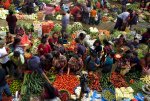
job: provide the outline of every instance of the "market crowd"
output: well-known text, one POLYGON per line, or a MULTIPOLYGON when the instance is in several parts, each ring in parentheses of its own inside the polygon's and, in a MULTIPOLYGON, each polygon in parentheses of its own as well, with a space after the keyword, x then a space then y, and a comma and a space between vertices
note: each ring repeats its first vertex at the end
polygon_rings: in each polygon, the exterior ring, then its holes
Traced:
MULTIPOLYGON (((81 20, 85 23, 92 25, 99 25, 101 18, 101 11, 96 9, 99 9, 99 3, 97 6, 91 7, 90 0, 87 0, 87 5, 83 6, 81 11, 80 5, 75 6, 72 11, 64 10, 63 14, 62 23, 62 32, 54 32, 52 35, 44 34, 39 38, 40 42, 39 46, 37 48, 37 54, 33 55, 30 51, 30 47, 32 47, 32 42, 24 29, 20 27, 16 30, 16 25, 17 19, 11 10, 9 14, 6 19, 8 23, 9 29, 5 38, 0 38, 0 67, 1 65, 0 72, 0 101, 1 101, 3 90, 8 96, 12 96, 7 83, 5 77, 11 77, 22 80, 25 71, 29 71, 36 72, 42 75, 50 85, 51 83, 45 73, 45 71, 52 70, 58 74, 61 75, 65 73, 69 75, 70 74, 79 74, 83 70, 90 72, 107 73, 114 71, 118 72, 122 75, 126 75, 127 73, 132 72, 138 71, 145 75, 150 75, 150 55, 149 51, 144 57, 140 58, 138 56, 137 50, 140 44, 144 44, 148 46, 150 41, 150 28, 148 28, 146 32, 142 34, 142 39, 140 40, 135 37, 134 40, 127 40, 123 34, 111 42, 109 42, 113 40, 108 40, 104 39, 104 40, 97 39, 93 44, 91 48, 87 43, 86 37, 87 37, 86 33, 79 33, 73 40, 75 47, 72 51, 67 50, 64 43, 68 43, 71 36, 65 33, 66 31, 66 26, 70 23, 69 19, 70 13, 74 16, 74 21, 81 21, 81 20), (29 43, 25 44, 21 44, 23 43, 22 37, 27 37, 29 43)), ((129 9, 124 11, 118 15, 116 24, 114 29, 125 30, 127 24, 131 26, 137 23, 137 15, 133 10, 129 9)), ((46 84, 44 88, 49 89, 50 94, 48 95, 47 99, 53 99, 59 95, 55 90, 52 86, 46 84)), ((103 8, 107 8, 107 2, 104 1, 103 8)))

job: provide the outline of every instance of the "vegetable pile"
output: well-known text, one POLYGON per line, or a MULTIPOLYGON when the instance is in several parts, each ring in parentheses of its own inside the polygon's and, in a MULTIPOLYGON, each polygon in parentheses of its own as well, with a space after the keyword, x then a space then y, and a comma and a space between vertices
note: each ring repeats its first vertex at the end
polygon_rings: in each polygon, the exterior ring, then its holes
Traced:
POLYGON ((80 83, 80 82, 76 76, 72 75, 68 75, 64 74, 65 75, 58 75, 57 74, 56 79, 53 84, 54 86, 55 87, 59 90, 63 90, 64 89, 68 91, 69 93, 74 94, 74 90, 76 86, 77 87, 80 83))
POLYGON ((89 80, 89 85, 90 89, 94 90, 101 91, 102 89, 100 85, 99 80, 100 79, 98 75, 99 74, 93 74, 95 73, 90 72, 88 76, 89 80))
POLYGON ((110 79, 112 84, 113 84, 115 88, 126 87, 128 87, 128 85, 125 80, 123 76, 115 72, 114 71, 111 75, 110 79))
POLYGON ((46 74, 49 79, 51 82, 52 83, 55 81, 56 77, 56 75, 52 73, 48 72, 46 74))
POLYGON ((33 25, 34 24, 23 21, 20 21, 18 24, 18 26, 22 27, 23 28, 27 31, 32 31, 33 29, 33 25))
POLYGON ((52 21, 48 21, 46 22, 42 22, 42 32, 45 33, 50 33, 50 32, 54 27, 54 22, 52 21))
POLYGON ((74 22, 72 26, 72 31, 75 32, 81 30, 83 30, 83 27, 81 23, 79 22, 74 22))
POLYGON ((16 91, 20 91, 21 85, 22 84, 20 80, 13 80, 13 81, 10 85, 10 89, 12 94, 14 95, 16 92, 16 91))
POLYGON ((36 39, 33 41, 32 40, 33 46, 31 48, 30 52, 33 54, 37 54, 37 49, 39 48, 37 48, 40 43, 40 40, 36 39))
POLYGON ((140 76, 141 78, 141 73, 138 71, 136 71, 132 73, 127 73, 125 77, 126 81, 131 83, 133 83, 129 81, 133 80, 135 81, 139 80, 140 76))
POLYGON ((142 80, 144 83, 149 84, 150 84, 150 75, 147 75, 142 78, 139 79, 142 80))
POLYGON ((112 84, 109 79, 109 75, 111 74, 103 74, 100 80, 101 85, 103 89, 109 88, 110 89, 114 90, 114 86, 112 84))
POLYGON ((29 73, 27 74, 25 73, 24 77, 24 81, 22 86, 21 89, 21 93, 23 96, 22 97, 22 101, 28 101, 30 100, 26 100, 32 95, 40 95, 42 91, 43 87, 42 89, 44 82, 42 76, 39 74, 34 72, 30 74, 29 73), (27 96, 29 95, 30 95, 30 96, 27 96))
POLYGON ((141 81, 139 80, 137 81, 132 84, 129 85, 134 89, 134 94, 136 94, 140 92, 141 92, 142 88, 142 86, 145 84, 141 81))
POLYGON ((63 27, 59 24, 57 22, 54 26, 53 31, 56 32, 60 32, 62 28, 63 27))
POLYGON ((106 99, 108 101, 113 101, 115 99, 115 95, 109 90, 105 90, 103 94, 104 99, 106 99))

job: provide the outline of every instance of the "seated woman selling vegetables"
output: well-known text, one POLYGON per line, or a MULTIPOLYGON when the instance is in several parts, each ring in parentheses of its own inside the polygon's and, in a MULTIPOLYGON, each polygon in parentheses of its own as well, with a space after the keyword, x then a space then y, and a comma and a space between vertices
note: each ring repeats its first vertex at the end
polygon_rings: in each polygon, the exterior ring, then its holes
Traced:
POLYGON ((79 71, 83 68, 83 62, 81 57, 80 57, 76 54, 72 56, 68 62, 68 70, 67 74, 70 74, 70 72, 75 73, 79 71))
POLYGON ((58 43, 59 37, 59 33, 53 33, 52 37, 49 38, 48 41, 53 50, 54 50, 54 46, 58 43))
POLYGON ((50 44, 49 46, 48 41, 46 37, 44 37, 41 39, 41 43, 38 47, 38 52, 40 56, 44 55, 51 52, 51 49, 52 51, 50 44))
POLYGON ((60 52, 56 51, 54 51, 52 63, 52 66, 55 67, 56 71, 60 73, 62 73, 67 64, 67 60, 65 56, 60 54, 60 52))

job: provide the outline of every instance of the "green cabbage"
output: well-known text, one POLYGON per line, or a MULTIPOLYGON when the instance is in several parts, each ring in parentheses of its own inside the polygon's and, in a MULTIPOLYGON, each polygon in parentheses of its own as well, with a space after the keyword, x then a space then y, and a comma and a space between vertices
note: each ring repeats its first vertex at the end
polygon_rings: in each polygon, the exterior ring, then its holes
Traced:
POLYGON ((54 26, 53 31, 56 32, 60 32, 62 28, 63 27, 59 24, 57 22, 54 26))
POLYGON ((70 25, 68 25, 66 29, 66 32, 69 33, 67 34, 72 33, 72 26, 70 25))
POLYGON ((72 26, 72 31, 75 32, 81 30, 83 30, 83 27, 81 23, 79 22, 74 22, 72 26))

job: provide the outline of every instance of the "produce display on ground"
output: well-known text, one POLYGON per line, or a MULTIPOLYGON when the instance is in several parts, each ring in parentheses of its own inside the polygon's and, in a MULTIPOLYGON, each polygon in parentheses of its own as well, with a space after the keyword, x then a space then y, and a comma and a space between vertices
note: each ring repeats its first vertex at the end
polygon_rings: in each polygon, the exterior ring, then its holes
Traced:
POLYGON ((17 93, 16 92, 21 90, 22 82, 19 80, 13 80, 11 84, 10 85, 10 89, 12 93, 13 94, 17 93))
POLYGON ((74 90, 76 86, 77 87, 80 83, 80 82, 76 76, 72 75, 68 75, 64 74, 65 75, 57 75, 55 80, 53 84, 53 86, 57 88, 59 90, 67 90, 69 93, 74 94, 74 90))
POLYGON ((98 91, 101 91, 102 89, 100 84, 99 81, 100 78, 98 74, 93 74, 91 71, 88 76, 89 80, 89 85, 90 89, 98 91))
POLYGON ((145 75, 147 76, 143 76, 143 77, 139 79, 142 80, 144 83, 149 84, 150 84, 150 75, 145 75))
POLYGON ((142 86, 145 84, 143 82, 139 80, 140 81, 135 81, 134 83, 130 84, 129 83, 130 87, 132 87, 134 90, 134 94, 138 94, 136 93, 141 92, 142 88, 142 86))
POLYGON ((123 76, 122 75, 115 72, 113 72, 110 77, 110 80, 112 84, 113 84, 115 88, 126 87, 128 87, 128 85, 123 76))
MULTIPOLYGON (((106 0, 104 3, 103 0, 40 0, 36 2, 33 0, 28 0, 31 2, 27 3, 22 0, 16 4, 16 2, 9 0, 0 0, 0 21, 4 22, 0 24, 0 71, 0 75, 5 75, 5 72, 9 74, 0 78, 0 96, 2 92, 2 101, 35 101, 50 100, 50 97, 62 101, 137 101, 150 101, 150 56, 149 33, 150 31, 149 26, 150 18, 149 3, 143 5, 137 1, 127 0, 126 9, 132 9, 133 11, 127 18, 126 24, 117 18, 124 19, 118 16, 120 14, 125 15, 121 12, 124 8, 120 1, 116 0, 106 0), (33 59, 33 56, 40 58, 36 60, 38 66, 33 69, 29 64, 29 60, 33 59), (121 28, 116 29, 114 28, 106 28, 111 26, 115 27, 114 23, 122 25, 121 28), (5 100, 7 93, 6 88, 9 88, 12 95, 5 100), (16 72, 21 74, 21 78, 16 78, 15 76, 16 72), (130 24, 133 19, 132 18, 136 17, 135 25, 130 24), (16 17, 18 22, 14 22, 13 19, 9 19, 9 17, 16 17), (111 69, 108 74, 102 71, 106 69, 111 69), (79 70, 76 72, 71 69, 76 69, 77 65, 79 70), (67 74, 67 69, 70 68, 70 74, 67 74), (61 69, 61 74, 58 74, 58 70, 61 69), (45 90, 47 82, 49 87, 45 90), (9 14, 11 10, 14 14, 13 15, 9 14), (16 33, 11 35, 12 30, 16 33), (94 18, 92 12, 96 13, 94 18), (83 79, 85 83, 80 84, 83 79), (1 67, 6 70, 1 71, 1 67), (37 70, 42 70, 42 73, 41 73, 37 70), (92 6, 90 10, 88 6, 92 6), (11 52, 14 55, 11 57, 11 52), (72 61, 72 64, 67 65, 72 61), (9 26, 11 22, 13 25, 9 26), (4 83, 6 87, 3 87, 4 83), (28 6, 31 4, 32 7, 28 6)), ((1 101, 1 95, 0 100, 1 101)))
POLYGON ((107 89, 108 88, 114 90, 114 86, 113 85, 110 81, 110 77, 109 79, 110 75, 109 73, 107 74, 102 74, 102 76, 100 80, 101 86, 103 89, 107 89))
POLYGON ((25 73, 24 78, 24 79, 21 89, 22 100, 20 101, 29 101, 31 95, 37 95, 41 94, 41 93, 43 89, 44 88, 42 88, 44 83, 43 78, 40 74, 33 72, 29 73, 31 72, 27 73, 25 73))
POLYGON ((107 101, 115 101, 115 96, 113 91, 109 90, 104 90, 102 93, 103 98, 107 101))

